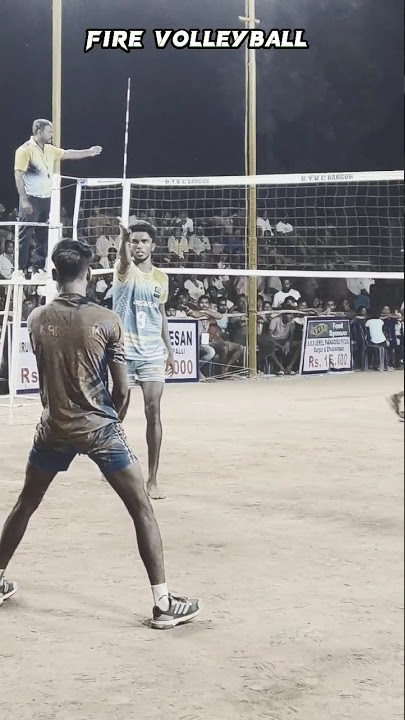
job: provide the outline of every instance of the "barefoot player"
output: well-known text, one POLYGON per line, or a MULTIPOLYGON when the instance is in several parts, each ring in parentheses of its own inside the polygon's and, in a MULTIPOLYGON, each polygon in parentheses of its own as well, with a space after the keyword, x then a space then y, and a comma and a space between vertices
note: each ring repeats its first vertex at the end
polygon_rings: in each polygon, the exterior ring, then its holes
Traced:
POLYGON ((200 612, 200 601, 176 597, 169 594, 166 584, 161 536, 144 484, 139 464, 129 446, 121 425, 128 405, 128 389, 122 325, 116 314, 89 301, 86 296, 92 252, 88 245, 72 240, 61 240, 52 254, 59 294, 54 301, 33 311, 29 318, 29 332, 39 371, 41 399, 44 408, 29 457, 24 487, 14 508, 6 521, 0 540, 0 605, 16 593, 16 583, 6 580, 4 573, 25 533, 30 518, 39 505, 56 474, 67 470, 77 453, 88 455, 98 466, 111 486, 123 501, 134 522, 139 551, 151 583, 154 602, 151 626, 160 629, 170 628, 189 621, 200 612), (110 371, 113 383, 111 395, 107 388, 107 366, 110 371))
POLYGON ((120 225, 121 237, 113 286, 113 305, 124 326, 125 354, 127 362, 129 386, 133 387, 139 383, 142 388, 147 426, 148 463, 149 467, 148 473, 147 492, 152 499, 162 499, 157 484, 157 476, 162 438, 162 430, 160 408, 165 379, 165 375, 173 372, 174 364, 173 353, 170 342, 165 306, 168 296, 168 275, 152 266, 152 254, 155 248, 155 240, 156 232, 153 226, 146 222, 133 225, 128 229, 120 225))
POLYGON ((401 407, 401 400, 403 404, 404 395, 404 391, 397 392, 399 393, 394 394, 389 398, 389 402, 391 406, 402 422, 404 421, 404 411, 401 407))

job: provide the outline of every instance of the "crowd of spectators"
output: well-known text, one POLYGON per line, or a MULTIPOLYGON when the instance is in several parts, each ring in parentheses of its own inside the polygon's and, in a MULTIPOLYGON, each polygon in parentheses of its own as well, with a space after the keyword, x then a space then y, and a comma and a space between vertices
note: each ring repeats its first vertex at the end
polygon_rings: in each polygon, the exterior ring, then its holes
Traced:
MULTIPOLYGON (((130 225, 140 221, 150 223, 156 227, 157 233, 155 264, 159 266, 196 267, 212 267, 222 263, 236 269, 246 267, 246 244, 247 230, 245 208, 221 207, 216 210, 206 208, 197 215, 181 209, 177 213, 151 208, 132 212, 129 219, 130 225)), ((341 269, 362 270, 373 262, 370 257, 371 251, 365 238, 357 238, 354 244, 349 238, 347 228, 320 222, 312 225, 308 222, 300 225, 282 211, 279 215, 264 208, 258 212, 256 227, 258 246, 258 269, 272 268, 286 271, 299 265, 301 270, 337 270, 341 269)), ((107 264, 108 247, 118 247, 118 231, 117 216, 121 212, 119 208, 104 209, 96 207, 89 212, 81 208, 78 224, 79 237, 91 244, 101 265, 107 264)))
MULTIPOLYGON (((174 216, 168 212, 158 214, 152 209, 131 214, 130 225, 146 220, 157 228, 157 237, 154 264, 163 268, 188 267, 191 275, 169 274, 170 288, 167 315, 174 318, 192 317, 199 320, 202 375, 221 375, 242 370, 246 366, 247 324, 247 276, 227 276, 227 268, 245 268, 245 212, 224 210, 204 222, 192 218, 182 209, 174 216), (218 268, 218 275, 194 275, 193 268, 218 268)), ((388 299, 394 306, 388 307, 381 291, 372 299, 374 280, 339 280, 307 278, 292 282, 288 279, 275 277, 258 278, 257 315, 258 367, 263 373, 292 374, 298 371, 304 318, 306 314, 347 316, 351 319, 354 369, 403 367, 403 303, 400 297, 401 287, 388 299)), ((79 213, 78 236, 92 245, 94 253, 93 269, 111 272, 93 277, 87 293, 91 299, 108 307, 112 307, 112 271, 116 260, 119 243, 118 208, 108 211, 93 208, 88 218, 83 210, 79 213)), ((297 253, 299 235, 287 218, 271 222, 264 211, 257 219, 257 233, 259 249, 259 268, 277 268, 277 259, 285 268, 290 266, 286 249, 290 243, 297 253)), ((0 278, 10 279, 14 268, 14 244, 13 233, 0 228, 0 278)), ((45 298, 42 287, 30 286, 25 289, 23 320, 45 298)), ((62 212, 64 235, 70 236, 72 222, 64 208, 62 212)), ((30 252, 31 264, 35 264, 35 234, 30 252)), ((15 219, 16 211, 7 215, 5 208, 0 205, 0 215, 15 219)), ((4 288, 0 288, 0 306, 4 304, 4 288)), ((301 262, 299 270, 306 266, 301 262)))

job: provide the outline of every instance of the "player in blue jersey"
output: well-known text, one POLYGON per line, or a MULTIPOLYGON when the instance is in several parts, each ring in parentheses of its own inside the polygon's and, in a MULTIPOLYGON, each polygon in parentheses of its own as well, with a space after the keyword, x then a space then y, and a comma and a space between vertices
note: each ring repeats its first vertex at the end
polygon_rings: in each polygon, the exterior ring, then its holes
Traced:
POLYGON ((172 374, 174 367, 173 351, 170 342, 165 306, 168 298, 168 275, 152 266, 152 254, 155 247, 156 230, 153 226, 145 222, 126 228, 121 224, 120 229, 121 238, 113 285, 113 307, 122 320, 124 327, 124 341, 129 383, 130 388, 140 383, 143 392, 145 412, 147 424, 148 468, 147 492, 152 499, 159 499, 163 497, 158 488, 157 477, 162 439, 162 429, 160 407, 166 374, 172 374))

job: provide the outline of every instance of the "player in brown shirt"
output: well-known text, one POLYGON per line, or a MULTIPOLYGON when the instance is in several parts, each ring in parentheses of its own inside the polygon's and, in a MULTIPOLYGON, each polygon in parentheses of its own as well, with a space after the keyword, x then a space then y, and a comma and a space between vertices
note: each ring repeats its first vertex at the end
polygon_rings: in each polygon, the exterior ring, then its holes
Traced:
POLYGON ((29 332, 38 367, 43 413, 35 435, 28 462, 24 487, 15 506, 5 523, 0 542, 0 606, 17 591, 17 583, 5 580, 4 573, 23 537, 29 521, 58 472, 66 471, 77 454, 86 454, 96 463, 112 487, 123 501, 135 524, 139 551, 151 583, 154 602, 151 624, 152 628, 170 628, 193 619, 201 610, 201 601, 171 596, 166 585, 161 535, 144 484, 141 468, 127 440, 121 424, 128 406, 128 387, 121 321, 116 314, 89 301, 85 295, 91 271, 92 250, 86 243, 70 240, 61 240, 53 252, 54 274, 59 294, 53 302, 34 311, 29 318, 29 332), (108 389, 107 378, 109 368, 112 379, 112 391, 108 389))

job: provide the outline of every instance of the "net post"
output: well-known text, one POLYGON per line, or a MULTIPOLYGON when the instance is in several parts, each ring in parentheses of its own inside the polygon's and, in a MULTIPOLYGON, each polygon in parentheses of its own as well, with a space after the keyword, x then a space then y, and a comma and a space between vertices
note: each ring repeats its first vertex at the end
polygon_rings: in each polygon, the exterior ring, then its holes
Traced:
POLYGON ((9 365, 9 385, 10 407, 10 415, 12 418, 14 407, 17 391, 17 379, 18 369, 20 333, 22 316, 23 292, 23 283, 16 283, 13 288, 13 309, 12 332, 12 341, 9 356, 10 360, 9 365))
MULTIPOLYGON (((62 0, 52 0, 52 118, 54 133, 54 142, 57 147, 61 147, 61 109, 62 61, 62 0)), ((60 173, 60 161, 55 164, 55 171, 60 173)))
MULTIPOLYGON (((247 48, 247 91, 248 113, 248 172, 249 176, 255 176, 257 171, 256 164, 256 53, 254 49, 247 48)), ((250 376, 257 376, 257 276, 251 276, 248 280, 248 364, 250 376)), ((248 251, 248 270, 257 270, 257 192, 256 185, 251 184, 248 191, 249 197, 248 251)), ((256 23, 256 13, 255 0, 246 0, 246 27, 254 30, 256 23)))
POLYGON ((78 228, 80 207, 82 190, 82 183, 79 179, 76 184, 75 200, 74 207, 73 217, 72 240, 78 240, 78 228))
POLYGON ((46 302, 50 303, 57 293, 56 284, 52 277, 53 264, 51 259, 54 248, 56 245, 60 238, 60 223, 61 201, 61 195, 60 191, 61 183, 61 176, 58 174, 54 174, 53 179, 53 183, 51 197, 50 214, 49 218, 48 243, 47 275, 46 292, 46 302))
POLYGON ((127 179, 123 179, 122 186, 123 190, 122 195, 122 220, 124 225, 128 225, 129 221, 130 213, 131 191, 131 180, 127 179))

